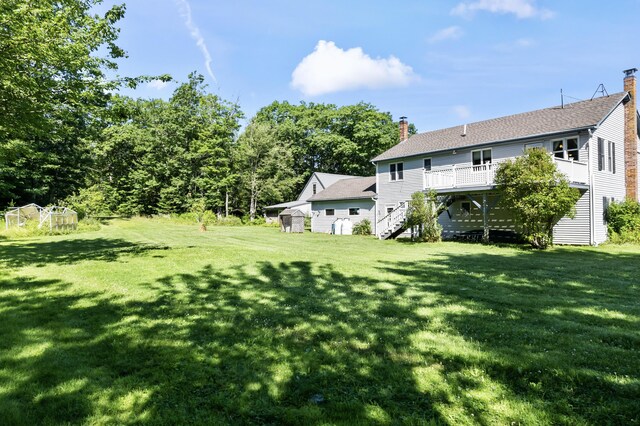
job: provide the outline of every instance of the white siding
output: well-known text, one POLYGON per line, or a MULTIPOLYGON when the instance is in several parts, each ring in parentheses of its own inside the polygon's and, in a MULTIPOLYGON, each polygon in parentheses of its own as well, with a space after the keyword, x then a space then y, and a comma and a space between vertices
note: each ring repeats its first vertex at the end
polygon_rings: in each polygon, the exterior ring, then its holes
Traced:
MULTIPOLYGON (((596 245, 607 241, 607 227, 604 218, 604 196, 621 202, 625 197, 624 139, 624 107, 621 103, 601 125, 594 133, 590 140, 589 144, 591 151, 591 168, 593 176, 593 186, 594 238, 596 245), (612 173, 608 170, 598 172, 598 137, 615 143, 616 174, 612 173)), ((604 149, 608 148, 606 141, 604 149)))
MULTIPOLYGON (((496 145, 488 145, 481 148, 474 147, 459 149, 453 155, 453 150, 442 153, 410 157, 404 159, 383 161, 377 164, 377 191, 378 195, 377 210, 378 218, 383 218, 386 214, 386 205, 397 205, 398 202, 410 200, 412 194, 417 191, 421 191, 425 189, 423 162, 424 158, 431 158, 432 168, 472 163, 472 150, 492 148, 492 162, 523 155, 525 144, 534 143, 542 143, 547 151, 552 151, 551 138, 538 138, 513 143, 496 145), (400 181, 390 181, 389 164, 404 162, 404 179, 400 181)), ((579 136, 579 161, 587 162, 587 146, 588 136, 584 134, 579 136)))
POLYGON ((576 204, 576 214, 573 219, 566 217, 560 220, 553 229, 553 238, 555 244, 590 245, 590 199, 591 195, 589 191, 584 191, 576 204))
POLYGON ((317 193, 321 192, 324 188, 323 187, 317 178, 315 172, 310 178, 306 185, 303 189, 298 199, 298 200, 302 201, 306 201, 313 196, 313 184, 316 184, 316 189, 317 193))
POLYGON ((312 232, 330 233, 331 229, 331 225, 339 218, 349 218, 354 225, 365 219, 369 219, 372 225, 372 232, 374 231, 375 219, 375 205, 373 200, 369 199, 361 199, 357 200, 323 201, 316 201, 312 202, 312 211, 311 228, 312 232), (359 215, 349 216, 349 208, 360 208, 359 215), (326 209, 335 209, 335 216, 325 216, 326 209))

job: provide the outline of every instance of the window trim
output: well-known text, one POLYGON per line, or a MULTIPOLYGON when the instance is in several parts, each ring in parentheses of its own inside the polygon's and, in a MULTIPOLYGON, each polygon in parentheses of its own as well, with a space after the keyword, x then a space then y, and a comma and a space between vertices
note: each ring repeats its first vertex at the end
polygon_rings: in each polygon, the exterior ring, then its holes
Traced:
POLYGON ((473 171, 480 171, 482 166, 486 164, 491 165, 493 162, 493 155, 492 148, 484 148, 480 149, 470 151, 471 159, 471 164, 473 168, 473 171), (474 160, 473 155, 476 152, 480 152, 480 163, 478 164, 474 164, 474 160), (490 157, 489 161, 484 162, 484 154, 485 150, 490 152, 490 157))
POLYGON ((395 163, 390 163, 389 168, 389 182, 403 181, 404 175, 404 166, 403 168, 404 163, 402 162, 399 162, 395 163))
POLYGON ((551 140, 551 152, 553 157, 567 161, 572 161, 569 157, 569 152, 576 152, 577 158, 572 160, 575 161, 580 161, 580 140, 578 136, 571 136, 567 137, 561 138, 551 140), (562 158, 556 156, 556 153, 560 153, 560 150, 556 150, 554 146, 555 142, 562 142, 562 158), (576 143, 576 148, 569 150, 568 147, 568 141, 574 139, 575 139, 576 143))
POLYGON ((316 195, 317 191, 317 185, 318 184, 314 183, 312 185, 312 194, 315 195, 316 195))
POLYGON ((348 215, 351 216, 360 216, 360 208, 358 207, 351 207, 349 208, 348 209, 348 215), (351 210, 356 210, 357 212, 355 214, 351 212, 353 211, 351 210))
POLYGON ((331 208, 333 209, 325 209, 325 216, 335 216, 335 209, 331 208), (327 212, 331 211, 332 213, 330 214, 327 212))

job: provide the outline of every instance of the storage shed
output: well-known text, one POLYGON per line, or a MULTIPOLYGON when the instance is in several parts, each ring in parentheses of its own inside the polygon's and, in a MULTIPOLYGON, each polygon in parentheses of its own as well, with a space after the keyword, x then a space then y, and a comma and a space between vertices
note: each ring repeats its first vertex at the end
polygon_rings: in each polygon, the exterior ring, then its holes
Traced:
POLYGON ((279 218, 280 226, 282 232, 295 233, 304 233, 304 223, 305 215, 302 211, 295 209, 286 209, 279 214, 279 218))

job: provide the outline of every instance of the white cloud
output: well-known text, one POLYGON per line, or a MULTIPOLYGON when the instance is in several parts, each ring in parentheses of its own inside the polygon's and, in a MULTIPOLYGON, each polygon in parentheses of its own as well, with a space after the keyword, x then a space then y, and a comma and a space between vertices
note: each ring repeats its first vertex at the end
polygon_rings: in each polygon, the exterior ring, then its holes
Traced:
POLYGON ((180 14, 184 20, 186 26, 189 31, 191 36, 196 42, 197 47, 200 49, 205 61, 205 67, 209 76, 215 81, 217 81, 211 68, 212 58, 203 36, 202 36, 198 26, 193 22, 190 5, 187 0, 175 0, 179 7, 180 14))
POLYGON ((463 119, 463 120, 468 118, 472 115, 471 114, 470 108, 464 105, 458 105, 453 107, 453 111, 456 115, 458 118, 463 119))
POLYGON ((165 81, 159 80, 155 79, 157 80, 152 80, 147 83, 147 87, 158 90, 163 90, 170 83, 165 81))
POLYGON ((386 87, 405 86, 417 78, 411 67, 402 63, 399 59, 393 56, 386 59, 381 58, 373 59, 363 51, 360 47, 344 50, 336 46, 335 42, 320 40, 312 53, 303 58, 292 73, 291 87, 300 91, 305 95, 310 96, 362 88, 369 88, 374 89, 386 87))
POLYGON ((429 43, 437 43, 442 41, 451 40, 455 40, 460 38, 464 35, 464 31, 458 26, 452 26, 443 29, 437 32, 432 36, 428 40, 429 43))
POLYGON ((548 19, 554 16, 554 12, 548 9, 538 8, 535 4, 535 0, 478 0, 473 2, 463 2, 458 4, 451 12, 451 14, 470 18, 478 11, 484 11, 501 14, 512 14, 521 19, 533 18, 548 19))
POLYGON ((499 44, 494 47, 495 50, 501 52, 508 53, 520 50, 531 48, 537 45, 536 41, 530 38, 521 38, 516 40, 499 44))

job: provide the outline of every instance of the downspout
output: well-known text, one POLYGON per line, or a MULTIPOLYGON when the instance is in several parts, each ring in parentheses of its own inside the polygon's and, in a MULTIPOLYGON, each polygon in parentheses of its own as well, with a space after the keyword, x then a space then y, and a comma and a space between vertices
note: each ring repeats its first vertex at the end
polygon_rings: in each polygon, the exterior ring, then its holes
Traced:
POLYGON ((377 222, 377 218, 378 214, 377 215, 378 207, 378 195, 380 191, 379 182, 378 163, 374 162, 371 163, 375 165, 376 171, 376 195, 374 200, 375 202, 374 210, 375 208, 374 217, 375 221, 374 222, 374 235, 378 236, 377 222))
POLYGON ((589 138, 588 145, 588 169, 589 181, 590 203, 590 245, 595 247, 595 209, 594 182, 592 168, 592 164, 593 138, 594 133, 593 133, 592 129, 588 129, 589 138))

